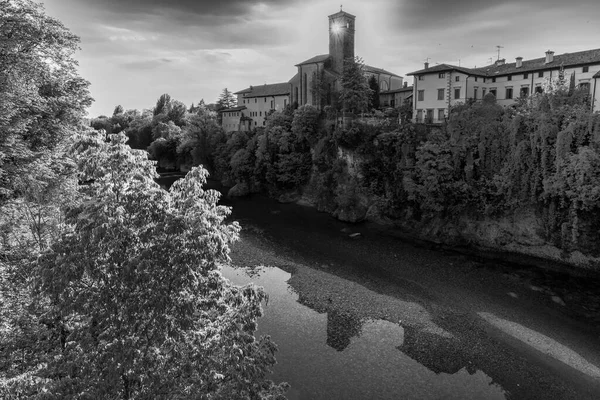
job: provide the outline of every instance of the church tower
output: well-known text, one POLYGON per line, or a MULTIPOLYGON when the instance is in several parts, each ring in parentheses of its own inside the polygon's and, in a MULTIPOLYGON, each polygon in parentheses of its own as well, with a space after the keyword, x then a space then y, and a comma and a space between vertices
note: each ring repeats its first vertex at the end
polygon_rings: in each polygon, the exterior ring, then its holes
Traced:
POLYGON ((343 71, 343 61, 347 58, 354 58, 355 16, 341 10, 337 13, 329 16, 329 54, 331 61, 331 68, 332 70, 341 74, 343 71))

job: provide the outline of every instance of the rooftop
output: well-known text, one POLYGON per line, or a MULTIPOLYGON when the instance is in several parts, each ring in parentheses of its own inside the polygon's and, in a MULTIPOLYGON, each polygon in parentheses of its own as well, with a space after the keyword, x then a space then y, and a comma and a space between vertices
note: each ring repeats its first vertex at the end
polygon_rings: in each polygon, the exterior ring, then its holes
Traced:
POLYGON ((219 110, 219 112, 233 112, 240 111, 246 109, 246 106, 238 106, 234 107, 225 109, 219 110))
POLYGON ((552 62, 546 64, 546 57, 542 57, 530 60, 523 60, 521 67, 516 68, 516 62, 499 65, 495 63, 484 67, 476 68, 467 68, 446 64, 440 64, 426 69, 422 69, 406 75, 416 75, 425 74, 448 71, 457 71, 472 75, 487 77, 542 70, 557 69, 561 67, 569 67, 589 64, 600 63, 600 49, 589 50, 572 53, 566 53, 559 55, 554 55, 552 62))
POLYGON ((241 91, 236 92, 235 94, 244 94, 244 97, 248 98, 251 97, 264 97, 282 95, 288 95, 290 92, 290 87, 289 83, 285 82, 285 83, 268 84, 254 86, 250 86, 250 87, 241 91))
POLYGON ((413 86, 407 86, 409 87, 395 89, 391 90, 383 91, 380 92, 380 94, 389 94, 405 92, 412 92, 413 88, 413 86))
POLYGON ((397 77, 401 77, 398 75, 380 68, 374 67, 367 65, 365 65, 364 70, 368 72, 375 73, 386 74, 397 77))
POLYGON ((321 55, 318 55, 311 58, 298 64, 296 64, 296 66, 300 66, 301 65, 315 63, 324 62, 330 58, 329 54, 325 54, 321 55))

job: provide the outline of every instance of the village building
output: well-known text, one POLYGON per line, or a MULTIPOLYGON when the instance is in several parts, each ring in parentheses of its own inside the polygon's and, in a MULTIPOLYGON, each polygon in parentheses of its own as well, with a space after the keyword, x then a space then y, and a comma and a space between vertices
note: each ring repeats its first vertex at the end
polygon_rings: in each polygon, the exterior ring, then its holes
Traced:
POLYGON ((421 123, 442 123, 448 116, 449 111, 452 106, 472 100, 477 101, 482 99, 487 93, 491 93, 496 97, 498 104, 505 106, 515 104, 518 100, 543 91, 543 85, 548 79, 555 80, 561 73, 568 83, 574 75, 576 86, 589 94, 591 111, 599 110, 600 92, 597 82, 600 77, 600 49, 590 50, 563 54, 555 56, 553 51, 547 51, 544 57, 524 61, 522 57, 517 57, 514 63, 506 63, 504 59, 497 60, 494 64, 480 68, 468 68, 446 64, 442 64, 431 67, 425 62, 425 68, 408 74, 413 76, 413 121, 421 123))
MULTIPOLYGON (((339 12, 329 16, 329 53, 315 56, 296 65, 297 72, 289 82, 264 85, 253 86, 235 93, 238 97, 237 107, 220 111, 222 115, 222 125, 226 132, 245 131, 264 126, 266 122, 265 117, 272 111, 281 110, 289 105, 296 107, 304 105, 323 106, 332 104, 341 87, 344 60, 355 56, 354 44, 355 40, 355 16, 341 10, 339 12)), ((380 98, 392 107, 401 105, 403 100, 412 92, 404 85, 402 77, 380 68, 365 65, 363 71, 368 80, 374 75, 380 88, 380 98)))

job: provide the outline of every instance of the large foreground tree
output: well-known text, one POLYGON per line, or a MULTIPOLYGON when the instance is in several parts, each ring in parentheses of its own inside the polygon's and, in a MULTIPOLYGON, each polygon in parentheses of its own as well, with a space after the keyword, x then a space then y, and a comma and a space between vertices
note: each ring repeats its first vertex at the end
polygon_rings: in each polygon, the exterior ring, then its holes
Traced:
POLYGON ((220 264, 228 261, 229 245, 238 238, 239 225, 225 222, 230 208, 217 205, 218 192, 203 189, 207 174, 201 167, 194 168, 167 193, 155 183, 155 166, 143 151, 130 149, 125 134, 112 135, 110 144, 100 132, 81 137, 73 148, 80 172, 80 202, 68 212, 67 228, 51 248, 39 257, 32 272, 36 286, 32 304, 38 311, 38 324, 44 325, 34 344, 15 337, 2 343, 5 362, 0 370, 0 398, 78 399, 282 399, 286 384, 276 385, 266 377, 275 361, 276 347, 267 336, 255 340, 256 320, 261 314, 261 303, 267 295, 256 286, 235 287, 219 273, 220 264), (29 354, 31 345, 35 346, 35 354, 29 354))
POLYGON ((79 125, 86 108, 91 104, 88 88, 89 83, 77 75, 77 63, 73 56, 78 47, 79 39, 55 19, 45 15, 42 6, 29 0, 0 0, 0 203, 8 198, 22 194, 22 177, 32 175, 31 165, 39 160, 46 153, 55 149, 79 125))

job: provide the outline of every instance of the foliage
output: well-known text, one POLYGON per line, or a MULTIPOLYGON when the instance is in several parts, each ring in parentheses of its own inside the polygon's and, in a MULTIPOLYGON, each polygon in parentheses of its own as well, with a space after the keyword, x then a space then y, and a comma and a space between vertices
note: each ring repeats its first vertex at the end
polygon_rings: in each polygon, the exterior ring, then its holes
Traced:
POLYGON ((380 99, 379 97, 380 93, 380 89, 379 84, 375 75, 371 75, 368 81, 368 84, 371 91, 371 95, 369 104, 369 108, 372 109, 379 109, 380 107, 380 99))
POLYGON ((345 110, 356 113, 362 113, 368 108, 371 97, 371 90, 365 77, 364 72, 364 64, 361 58, 357 57, 353 59, 351 57, 344 60, 343 72, 341 80, 341 86, 340 99, 345 110))
POLYGON ((318 108, 308 105, 304 105, 295 110, 291 126, 291 130, 294 134, 307 140, 309 144, 314 145, 320 138, 320 120, 321 114, 318 108))
POLYGON ((218 104, 219 109, 226 109, 234 107, 237 105, 237 101, 234 95, 226 88, 224 88, 222 92, 217 101, 217 106, 218 104))
POLYGON ((79 124, 86 108, 92 101, 88 91, 89 83, 77 75, 77 63, 73 56, 78 47, 79 39, 65 28, 59 21, 46 15, 41 5, 29 0, 0 0, 0 202, 19 194, 15 192, 15 178, 30 172, 32 164, 47 151, 51 151, 61 144, 79 124))
POLYGON ((102 134, 81 136, 73 150, 82 181, 91 183, 78 187, 82 200, 67 213, 67 227, 52 246, 37 259, 31 276, 35 286, 32 308, 39 322, 38 332, 31 332, 36 323, 21 326, 26 339, 2 336, 2 351, 9 353, 0 370, 1 398, 23 397, 51 399, 90 398, 213 398, 282 399, 286 384, 276 385, 266 378, 274 362, 275 346, 267 336, 256 340, 253 335, 266 293, 254 286, 234 287, 219 274, 219 264, 228 261, 229 245, 238 238, 239 225, 224 223, 231 210, 217 204, 218 192, 203 189, 207 174, 203 168, 194 168, 167 193, 155 183, 154 165, 143 152, 129 149, 125 134, 113 135, 109 144, 102 134))

